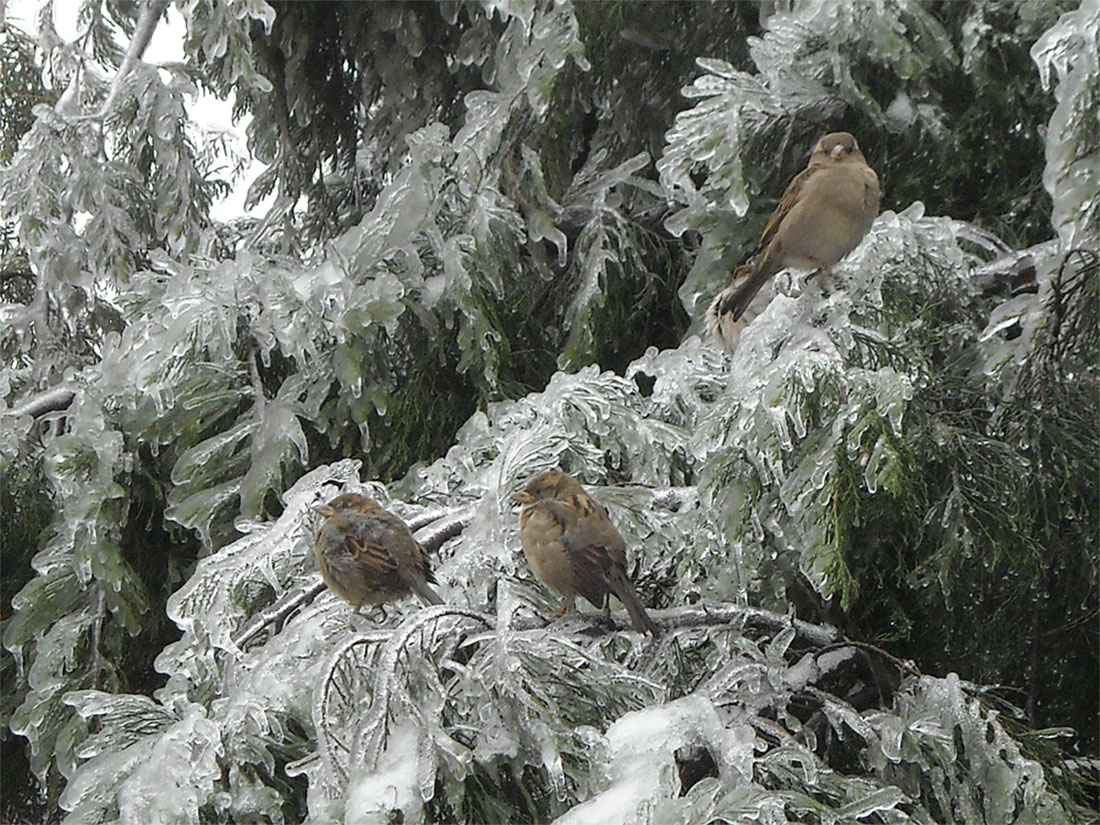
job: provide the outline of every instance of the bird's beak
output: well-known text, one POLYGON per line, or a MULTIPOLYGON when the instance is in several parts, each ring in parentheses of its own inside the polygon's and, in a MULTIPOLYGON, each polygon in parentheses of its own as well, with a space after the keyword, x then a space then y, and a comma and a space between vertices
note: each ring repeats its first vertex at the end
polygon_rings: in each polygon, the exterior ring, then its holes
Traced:
POLYGON ((838 144, 831 150, 831 154, 835 157, 839 157, 845 153, 844 145, 838 144))
POLYGON ((336 512, 334 508, 327 504, 323 503, 321 504, 311 505, 311 509, 317 512, 326 518, 330 517, 336 512))
POLYGON ((512 496, 512 501, 522 505, 527 505, 532 503, 535 501, 535 497, 530 493, 526 491, 519 493, 512 496))

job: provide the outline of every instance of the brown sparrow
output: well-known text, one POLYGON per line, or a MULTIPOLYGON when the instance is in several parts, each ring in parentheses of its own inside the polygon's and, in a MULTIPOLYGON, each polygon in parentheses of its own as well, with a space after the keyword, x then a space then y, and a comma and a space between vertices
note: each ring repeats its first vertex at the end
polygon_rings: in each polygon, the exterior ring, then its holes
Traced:
POLYGON ((443 600, 428 584, 436 582, 423 549, 400 518, 384 509, 374 500, 359 494, 341 494, 326 504, 313 507, 326 518, 316 536, 315 554, 323 579, 331 590, 354 606, 357 615, 363 606, 378 606, 401 598, 412 591, 426 604, 442 604, 443 600))
POLYGON ((826 271, 858 246, 879 212, 879 182, 876 174, 867 164, 854 137, 845 131, 826 135, 817 143, 807 167, 792 180, 766 226, 752 263, 738 268, 730 285, 716 297, 707 312, 707 327, 726 349, 732 351, 737 339, 730 332, 745 312, 753 298, 768 279, 787 266, 813 268, 819 272, 826 271))
POLYGON ((605 509, 586 493, 577 481, 565 473, 549 472, 538 475, 527 483, 525 491, 514 496, 513 500, 523 505, 520 517, 522 547, 526 559, 540 580, 564 599, 556 615, 573 609, 575 597, 578 593, 596 607, 609 609, 608 593, 616 595, 628 610, 634 630, 658 635, 658 629, 643 607, 627 576, 626 568, 625 541, 612 524, 605 509))

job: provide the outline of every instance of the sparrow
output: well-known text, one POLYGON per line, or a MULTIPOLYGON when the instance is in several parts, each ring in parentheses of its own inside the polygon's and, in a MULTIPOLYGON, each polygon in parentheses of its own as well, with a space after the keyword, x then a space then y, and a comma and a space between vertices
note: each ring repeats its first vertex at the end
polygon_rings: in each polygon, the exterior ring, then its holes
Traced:
POLYGON ((707 326, 725 349, 732 351, 740 330, 733 325, 740 320, 756 294, 768 279, 787 266, 812 268, 819 272, 826 271, 858 246, 879 212, 879 182, 876 174, 868 165, 854 137, 845 131, 827 134, 817 142, 806 169, 793 178, 765 228, 753 260, 735 271, 731 284, 716 297, 707 312, 707 326))
POLYGON ((556 615, 574 609, 574 597, 579 594, 596 607, 610 611, 608 595, 613 592, 626 607, 635 630, 658 635, 658 629, 643 607, 627 576, 626 568, 625 541, 612 524, 605 509, 589 495, 575 479, 565 473, 547 472, 530 479, 523 492, 513 496, 513 500, 523 506, 520 516, 522 549, 528 562, 540 580, 564 599, 556 615))
POLYGON ((353 606, 357 615, 364 606, 380 606, 413 592, 426 604, 442 604, 443 600, 428 584, 437 582, 429 567, 426 553, 403 520, 383 508, 374 500, 361 495, 346 493, 313 508, 325 518, 316 536, 315 554, 322 577, 330 589, 353 606))

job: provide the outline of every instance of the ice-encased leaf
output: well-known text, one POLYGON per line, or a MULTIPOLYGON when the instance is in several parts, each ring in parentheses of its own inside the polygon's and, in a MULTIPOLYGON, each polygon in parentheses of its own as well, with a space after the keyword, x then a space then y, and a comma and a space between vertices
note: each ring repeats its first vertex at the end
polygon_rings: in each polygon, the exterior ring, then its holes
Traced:
POLYGON ((51 752, 54 738, 65 725, 64 710, 61 706, 63 693, 73 676, 81 666, 77 654, 94 634, 95 625, 102 617, 86 597, 76 602, 79 606, 55 622, 37 642, 37 653, 27 673, 28 691, 23 700, 12 713, 9 724, 12 731, 29 739, 31 769, 42 779, 45 775, 52 756, 51 752))
POLYGON ((586 167, 577 174, 571 189, 563 198, 573 210, 586 212, 589 217, 576 242, 576 252, 579 283, 572 292, 563 321, 564 328, 570 331, 558 359, 559 367, 567 370, 591 360, 597 350, 596 337, 601 331, 596 320, 606 301, 606 295, 614 283, 637 277, 636 272, 645 272, 646 264, 638 250, 636 230, 624 216, 616 201, 622 198, 614 188, 623 184, 642 185, 641 180, 634 175, 647 165, 650 157, 642 152, 609 171, 593 176, 586 167))
MULTIPOLYGON (((485 46, 493 43, 496 75, 491 81, 494 91, 476 90, 465 95, 466 115, 464 124, 455 137, 454 145, 457 151, 459 176, 463 181, 478 182, 482 180, 485 170, 492 167, 490 156, 498 150, 502 134, 517 106, 525 100, 537 118, 544 115, 555 79, 570 55, 579 65, 584 65, 583 48, 573 11, 568 3, 544 8, 523 4, 509 8, 506 28, 496 39, 478 30, 485 46)), ((475 40, 468 32, 464 39, 472 46, 475 40)), ((468 60, 476 59, 471 52, 468 60)))
POLYGON ((961 821, 991 823, 1012 821, 1062 823, 1073 821, 1067 811, 1053 802, 1039 764, 1025 756, 996 716, 954 673, 942 679, 925 676, 913 681, 898 696, 891 711, 869 713, 855 730, 872 746, 869 755, 876 774, 890 777, 893 783, 912 797, 922 797, 927 807, 934 801, 946 817, 961 821), (901 731, 900 747, 896 742, 896 731, 901 731))
POLYGON ((120 785, 140 766, 148 762, 158 741, 149 736, 124 749, 108 751, 100 755, 87 767, 76 774, 68 783, 59 801, 61 807, 70 813, 64 821, 70 825, 87 825, 91 823, 119 822, 117 793, 120 785))
POLYGON ((83 759, 95 757, 105 752, 122 750, 146 736, 157 733, 178 719, 167 709, 157 704, 147 697, 129 694, 111 694, 96 690, 71 691, 63 697, 64 703, 74 708, 84 720, 95 720, 100 729, 81 744, 76 753, 77 757, 83 759))
POLYGON ((652 388, 642 393, 646 398, 647 416, 693 432, 712 404, 725 389, 728 379, 723 356, 719 350, 697 336, 689 336, 675 349, 659 350, 653 346, 627 367, 626 376, 641 386, 652 380, 652 388))
POLYGON ((280 487, 284 465, 290 461, 304 466, 308 461, 308 447, 295 409, 294 398, 285 392, 289 384, 294 391, 301 383, 288 377, 280 390, 279 397, 269 402, 261 402, 250 444, 250 461, 241 483, 241 514, 246 518, 254 518, 262 514, 264 499, 269 491, 280 487))
POLYGON ((172 823, 195 823, 199 821, 199 812, 222 774, 218 759, 223 749, 220 733, 216 725, 193 708, 184 719, 175 723, 156 739, 147 759, 137 764, 132 774, 118 789, 119 825, 146 825, 151 822, 172 823))

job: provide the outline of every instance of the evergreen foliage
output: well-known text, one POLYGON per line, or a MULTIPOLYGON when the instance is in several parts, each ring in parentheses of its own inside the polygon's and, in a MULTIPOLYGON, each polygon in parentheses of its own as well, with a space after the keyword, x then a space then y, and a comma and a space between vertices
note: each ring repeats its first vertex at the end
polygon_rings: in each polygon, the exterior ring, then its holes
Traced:
POLYGON ((1093 822, 1097 772, 1098 296, 1098 5, 991 0, 967 4, 807 2, 714 4, 605 2, 271 3, 255 0, 180 3, 187 63, 158 65, 134 50, 166 6, 84 0, 78 40, 67 44, 43 14, 34 41, 8 27, 3 36, 1 419, 4 819, 79 822, 532 821, 1093 822), (824 131, 852 130, 884 182, 884 210, 862 245, 824 281, 790 274, 729 359, 698 335, 704 306, 752 247, 782 188, 824 131), (592 615, 546 628, 550 597, 523 564, 510 496, 535 472, 562 467, 589 484, 628 540, 633 580, 666 633, 651 642, 592 615), (411 522, 434 551, 445 606, 398 605, 374 628, 350 633, 347 607, 315 584, 310 503, 342 487, 363 488, 411 522), (184 102, 199 89, 228 97, 250 118, 248 154, 268 164, 249 197, 273 202, 265 217, 220 224, 209 216, 242 159, 191 121, 184 102), (1028 246, 1032 290, 993 290, 981 275, 1028 246))

